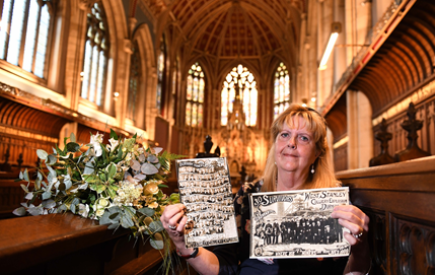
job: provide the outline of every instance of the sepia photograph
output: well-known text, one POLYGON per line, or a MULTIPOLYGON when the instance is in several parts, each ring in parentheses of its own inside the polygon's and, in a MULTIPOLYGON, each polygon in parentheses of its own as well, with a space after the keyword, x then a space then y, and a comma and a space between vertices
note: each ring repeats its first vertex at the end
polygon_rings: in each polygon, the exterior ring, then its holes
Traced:
POLYGON ((350 245, 343 236, 346 229, 339 224, 337 219, 330 218, 334 206, 349 204, 348 187, 336 188, 303 190, 283 192, 256 193, 250 194, 251 214, 251 245, 250 258, 315 258, 349 256, 350 252, 350 245))
POLYGON ((202 158, 200 159, 185 159, 176 161, 176 166, 178 182, 180 193, 180 200, 186 207, 187 222, 185 228, 185 242, 187 248, 205 247, 233 243, 238 242, 238 238, 236 221, 227 162, 226 158, 202 158))

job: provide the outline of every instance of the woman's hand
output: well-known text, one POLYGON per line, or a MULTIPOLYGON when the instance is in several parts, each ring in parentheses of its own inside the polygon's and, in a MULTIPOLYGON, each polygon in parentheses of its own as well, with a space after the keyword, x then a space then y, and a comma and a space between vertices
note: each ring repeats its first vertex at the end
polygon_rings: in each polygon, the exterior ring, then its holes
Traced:
POLYGON ((350 233, 346 232, 345 231, 344 236, 349 243, 353 246, 357 245, 366 240, 368 231, 369 219, 367 215, 358 208, 352 205, 341 205, 336 207, 335 206, 331 215, 332 218, 337 218, 340 225, 348 229, 349 229, 350 233))
POLYGON ((177 247, 180 248, 185 247, 184 238, 184 229, 187 219, 185 215, 186 207, 182 204, 175 204, 166 206, 164 211, 160 219, 163 225, 169 236, 177 247))
MULTIPOLYGON (((184 238, 184 233, 187 217, 185 216, 186 208, 183 204, 175 204, 164 207, 165 209, 160 219, 163 225, 178 251, 182 255, 190 255, 194 252, 192 248, 186 248, 184 238)), ((217 275, 219 271, 219 262, 216 255, 206 249, 200 248, 196 257, 188 259, 189 263, 199 274, 210 275, 217 275)))
POLYGON ((345 232, 344 236, 351 245, 351 253, 344 274, 366 274, 370 269, 370 251, 367 238, 369 227, 369 220, 368 216, 355 206, 351 205, 343 205, 339 206, 336 206, 330 216, 338 219, 339 224, 350 230, 351 233, 345 232))

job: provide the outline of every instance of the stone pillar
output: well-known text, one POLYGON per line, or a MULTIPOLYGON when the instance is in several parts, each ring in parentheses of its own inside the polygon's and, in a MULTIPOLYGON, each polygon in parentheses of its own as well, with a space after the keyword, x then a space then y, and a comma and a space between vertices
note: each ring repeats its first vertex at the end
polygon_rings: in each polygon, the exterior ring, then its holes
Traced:
POLYGON ((368 167, 370 159, 373 157, 373 135, 371 119, 372 113, 370 104, 366 96, 362 92, 352 91, 347 91, 347 111, 348 145, 348 169, 352 169, 368 167))

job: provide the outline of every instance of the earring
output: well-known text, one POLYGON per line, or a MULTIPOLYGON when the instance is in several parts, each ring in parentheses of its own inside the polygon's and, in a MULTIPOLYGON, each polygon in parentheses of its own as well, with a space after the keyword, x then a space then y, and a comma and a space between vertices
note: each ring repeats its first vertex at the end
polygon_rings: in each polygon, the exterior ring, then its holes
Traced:
POLYGON ((312 164, 311 169, 311 174, 314 174, 315 172, 314 164, 312 164))

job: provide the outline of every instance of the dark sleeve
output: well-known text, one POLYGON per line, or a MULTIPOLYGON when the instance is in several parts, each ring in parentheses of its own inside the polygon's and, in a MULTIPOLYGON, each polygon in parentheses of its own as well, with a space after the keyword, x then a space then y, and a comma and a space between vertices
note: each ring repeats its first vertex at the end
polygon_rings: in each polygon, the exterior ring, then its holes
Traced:
MULTIPOLYGON (((238 273, 239 260, 240 256, 240 246, 241 242, 240 237, 240 229, 239 231, 239 243, 232 244, 226 245, 218 246, 214 248, 213 252, 217 257, 219 261, 219 275, 234 275, 238 273)), ((241 198, 245 197, 244 196, 243 189, 241 187, 235 196, 234 201, 235 215, 236 217, 241 214, 242 209, 241 198)), ((238 224, 237 227, 242 226, 238 224)))
POLYGON ((237 274, 238 268, 238 244, 231 244, 227 245, 224 245, 216 247, 213 251, 213 252, 217 257, 219 261, 219 275, 233 275, 237 274))

